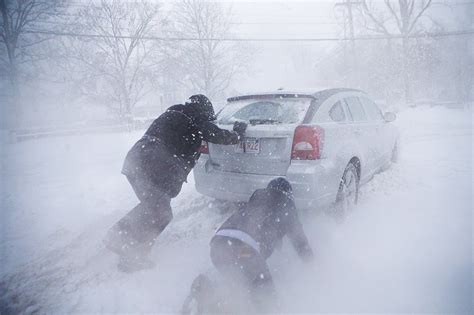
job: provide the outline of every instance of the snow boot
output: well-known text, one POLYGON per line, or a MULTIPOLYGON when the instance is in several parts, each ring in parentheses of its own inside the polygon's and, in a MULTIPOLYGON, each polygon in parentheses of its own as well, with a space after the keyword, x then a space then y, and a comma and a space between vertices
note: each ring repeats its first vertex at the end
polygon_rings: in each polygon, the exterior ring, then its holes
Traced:
POLYGON ((103 242, 106 248, 120 257, 117 267, 119 270, 126 273, 130 273, 142 270, 151 269, 155 267, 155 263, 150 260, 148 256, 151 249, 151 244, 142 244, 135 241, 125 232, 119 231, 114 226, 109 232, 103 242))
POLYGON ((204 274, 199 274, 194 280, 191 286, 190 292, 184 301, 182 309, 181 314, 185 315, 196 314, 200 314, 207 313, 211 312, 213 302, 213 298, 215 294, 214 290, 214 286, 211 280, 204 274))

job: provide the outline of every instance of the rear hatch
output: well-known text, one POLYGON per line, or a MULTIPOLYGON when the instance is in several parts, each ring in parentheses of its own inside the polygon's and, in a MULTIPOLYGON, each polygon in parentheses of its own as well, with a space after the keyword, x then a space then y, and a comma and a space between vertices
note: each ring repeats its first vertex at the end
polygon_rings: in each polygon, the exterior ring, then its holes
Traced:
POLYGON ((210 165, 213 169, 226 172, 267 175, 285 175, 290 164, 293 136, 296 126, 302 123, 308 111, 312 100, 311 96, 287 95, 263 95, 257 96, 229 99, 228 103, 219 114, 217 123, 222 128, 231 129, 235 121, 247 122, 248 126, 245 137, 238 145, 227 146, 223 145, 209 144, 210 165))

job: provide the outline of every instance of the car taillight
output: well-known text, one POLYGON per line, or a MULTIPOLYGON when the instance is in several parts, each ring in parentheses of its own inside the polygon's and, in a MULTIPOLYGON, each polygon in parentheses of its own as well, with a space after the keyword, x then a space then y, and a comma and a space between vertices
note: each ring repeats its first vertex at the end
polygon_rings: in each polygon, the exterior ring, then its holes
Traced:
POLYGON ((311 126, 299 125, 295 130, 292 148, 291 159, 302 160, 312 160, 319 159, 321 154, 323 139, 324 135, 324 131, 321 127, 317 126, 311 126))
POLYGON ((209 154, 209 150, 208 143, 204 141, 203 140, 199 149, 199 153, 204 154, 209 154))

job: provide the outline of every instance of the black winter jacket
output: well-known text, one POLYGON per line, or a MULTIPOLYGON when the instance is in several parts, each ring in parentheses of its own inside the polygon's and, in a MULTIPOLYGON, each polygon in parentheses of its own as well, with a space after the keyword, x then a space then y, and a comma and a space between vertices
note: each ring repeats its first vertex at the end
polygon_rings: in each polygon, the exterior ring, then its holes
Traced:
POLYGON ((247 205, 227 219, 218 230, 225 229, 233 229, 242 231, 248 234, 256 241, 260 244, 260 253, 266 259, 272 254, 276 246, 281 243, 283 237, 287 235, 298 254, 303 258, 308 258, 312 257, 312 250, 309 244, 301 223, 299 220, 295 206, 294 201, 281 191, 269 188, 256 190, 251 197, 247 205))
POLYGON ((161 190, 173 198, 179 194, 183 183, 199 157, 198 151, 202 141, 220 144, 234 144, 238 142, 238 136, 236 132, 221 129, 214 124, 208 121, 196 107, 191 105, 174 105, 156 119, 147 130, 144 135, 131 149, 127 155, 123 166, 122 173, 128 176, 148 179, 161 190))

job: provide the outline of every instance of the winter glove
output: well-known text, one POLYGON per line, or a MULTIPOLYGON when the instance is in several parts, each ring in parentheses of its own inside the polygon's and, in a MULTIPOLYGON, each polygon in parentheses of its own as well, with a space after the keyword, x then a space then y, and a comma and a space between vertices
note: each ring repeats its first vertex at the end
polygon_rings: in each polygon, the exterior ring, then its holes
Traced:
POLYGON ((236 121, 235 123, 234 121, 233 130, 240 136, 238 137, 243 138, 244 137, 247 126, 247 123, 243 122, 236 121))

